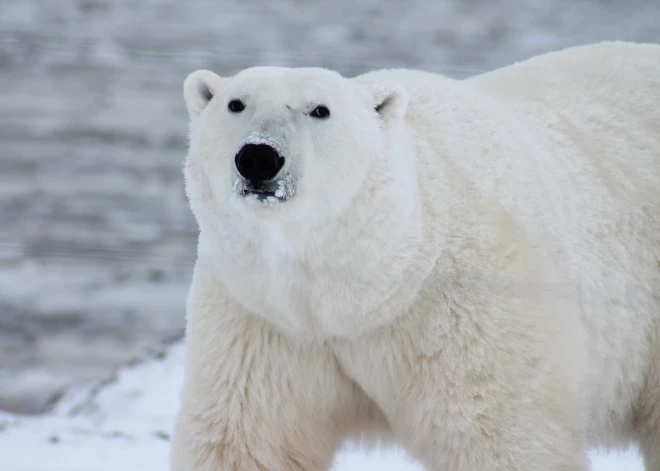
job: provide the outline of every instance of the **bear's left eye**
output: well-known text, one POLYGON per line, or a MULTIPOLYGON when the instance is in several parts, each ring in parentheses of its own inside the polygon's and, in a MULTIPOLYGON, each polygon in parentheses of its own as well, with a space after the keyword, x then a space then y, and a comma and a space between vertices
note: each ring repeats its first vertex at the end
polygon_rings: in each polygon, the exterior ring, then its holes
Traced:
POLYGON ((330 115, 330 110, 326 107, 322 105, 320 105, 315 108, 310 114, 312 117, 321 119, 328 118, 330 115))
POLYGON ((245 106, 243 102, 242 101, 237 99, 234 99, 229 102, 228 107, 229 110, 234 113, 238 113, 244 110, 245 106))

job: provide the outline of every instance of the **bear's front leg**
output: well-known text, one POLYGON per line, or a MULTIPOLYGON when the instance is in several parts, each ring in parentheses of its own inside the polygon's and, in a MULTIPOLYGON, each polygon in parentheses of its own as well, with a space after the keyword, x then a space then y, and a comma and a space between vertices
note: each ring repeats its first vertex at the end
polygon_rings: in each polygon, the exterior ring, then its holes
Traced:
POLYGON ((511 302, 490 296, 490 303, 476 303, 468 295, 449 299, 442 294, 434 297, 428 296, 394 324, 352 340, 337 343, 338 358, 347 372, 379 406, 404 446, 431 471, 586 471, 589 467, 586 443, 586 419, 585 396, 581 391, 583 365, 579 345, 579 327, 562 319, 571 311, 556 311, 533 303, 511 302))
POLYGON ((332 353, 322 344, 298 345, 291 341, 262 319, 248 314, 222 292, 221 283, 198 264, 188 302, 187 357, 186 374, 181 403, 172 443, 172 471, 326 471, 331 465, 334 453, 346 434, 378 415, 358 388, 342 374, 332 353))
POLYGON ((398 436, 403 437, 406 448, 433 471, 453 470, 458 471, 482 470, 487 471, 587 471, 589 467, 584 429, 584 416, 577 404, 580 399, 566 386, 565 377, 555 376, 554 380, 545 381, 531 371, 521 369, 519 377, 500 376, 498 369, 480 368, 460 372, 448 371, 447 364, 431 357, 420 356, 397 395, 392 413, 391 424, 398 436))

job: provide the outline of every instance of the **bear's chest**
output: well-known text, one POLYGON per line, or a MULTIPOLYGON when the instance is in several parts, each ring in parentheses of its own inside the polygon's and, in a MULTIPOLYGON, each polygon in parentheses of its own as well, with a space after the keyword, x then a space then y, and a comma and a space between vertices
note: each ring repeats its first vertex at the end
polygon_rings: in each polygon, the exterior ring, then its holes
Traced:
POLYGON ((233 298, 253 314, 258 315, 275 325, 288 334, 296 336, 314 334, 318 334, 319 328, 315 311, 319 301, 317 297, 319 281, 317 276, 312 275, 299 264, 283 259, 277 260, 263 260, 257 265, 245 265, 237 264, 223 276, 223 281, 233 298))
POLYGON ((222 281, 232 298, 253 314, 260 316, 280 329, 289 336, 311 338, 351 337, 386 324, 391 321, 407 308, 416 296, 422 282, 433 267, 433 258, 415 263, 386 263, 382 261, 375 266, 360 262, 312 267, 302 262, 283 258, 272 260, 263 260, 256 264, 232 263, 233 269, 224 270, 222 281))

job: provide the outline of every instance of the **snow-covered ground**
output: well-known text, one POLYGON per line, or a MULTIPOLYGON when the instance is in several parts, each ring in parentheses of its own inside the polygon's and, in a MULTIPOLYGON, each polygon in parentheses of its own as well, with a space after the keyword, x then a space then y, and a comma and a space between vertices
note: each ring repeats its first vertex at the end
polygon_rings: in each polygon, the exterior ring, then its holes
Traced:
MULTIPOLYGON (((0 413, 0 471, 166 471, 168 464, 169 439, 177 406, 178 396, 182 380, 185 349, 181 342, 152 351, 147 358, 120 369, 110 378, 90 386, 77 388, 66 395, 51 414, 37 417, 14 416, 0 413)), ((423 470, 399 449, 366 452, 348 446, 339 455, 334 470, 339 471, 419 471, 423 470)), ((593 471, 642 471, 643 467, 636 453, 631 451, 621 454, 592 453, 593 471)))

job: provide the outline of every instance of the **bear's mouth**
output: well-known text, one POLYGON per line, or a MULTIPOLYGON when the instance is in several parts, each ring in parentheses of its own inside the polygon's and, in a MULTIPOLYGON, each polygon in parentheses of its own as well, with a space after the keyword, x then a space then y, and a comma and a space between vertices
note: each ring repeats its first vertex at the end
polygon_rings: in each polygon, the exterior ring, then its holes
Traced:
POLYGON ((263 188, 245 188, 240 191, 240 195, 244 197, 247 200, 256 200, 263 203, 273 203, 280 202, 280 198, 275 195, 275 191, 262 189, 263 188))
POLYGON ((292 198, 296 193, 293 179, 289 173, 283 177, 274 181, 255 184, 241 177, 237 178, 233 186, 233 190, 236 195, 243 198, 245 201, 265 205, 285 202, 292 198))

